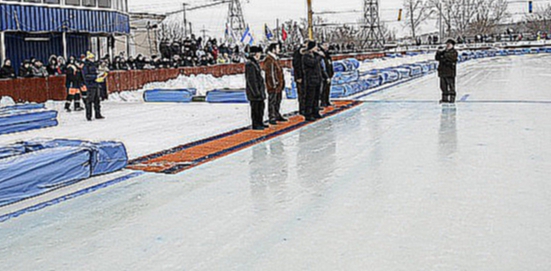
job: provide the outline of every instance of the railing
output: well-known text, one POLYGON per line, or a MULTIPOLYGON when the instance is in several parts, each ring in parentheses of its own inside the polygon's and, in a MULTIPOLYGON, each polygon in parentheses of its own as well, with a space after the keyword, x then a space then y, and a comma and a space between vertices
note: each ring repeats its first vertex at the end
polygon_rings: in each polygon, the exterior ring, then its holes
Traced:
MULTIPOLYGON (((190 67, 175 69, 149 70, 115 71, 110 73, 107 81, 109 93, 142 89, 148 83, 168 81, 176 78, 180 75, 188 76, 202 74, 210 74, 216 77, 221 77, 227 75, 234 75, 244 73, 244 64, 228 64, 203 67, 190 67)), ((41 103, 50 100, 60 101, 66 99, 65 79, 64 75, 58 77, 36 78, 26 78, 6 80, 0 80, 0 96, 10 96, 17 102, 34 102, 41 103)), ((384 53, 366 53, 362 54, 356 54, 338 55, 334 56, 334 60, 339 60, 352 57, 362 60, 384 57, 384 53)), ((291 68, 293 64, 291 60, 286 59, 281 61, 284 67, 291 68)))

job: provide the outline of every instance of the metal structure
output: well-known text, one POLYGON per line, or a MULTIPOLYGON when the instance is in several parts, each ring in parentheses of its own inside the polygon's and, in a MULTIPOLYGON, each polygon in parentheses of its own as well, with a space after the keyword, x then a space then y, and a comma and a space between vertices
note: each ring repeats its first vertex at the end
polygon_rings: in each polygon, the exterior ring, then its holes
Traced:
POLYGON ((364 0, 364 24, 362 27, 361 35, 362 41, 362 47, 367 48, 372 48, 374 49, 379 48, 383 48, 385 41, 381 29, 379 14, 379 0, 364 0))
POLYGON ((240 0, 230 0, 229 3, 228 15, 227 20, 227 24, 226 24, 233 33, 239 38, 243 36, 246 26, 240 0))

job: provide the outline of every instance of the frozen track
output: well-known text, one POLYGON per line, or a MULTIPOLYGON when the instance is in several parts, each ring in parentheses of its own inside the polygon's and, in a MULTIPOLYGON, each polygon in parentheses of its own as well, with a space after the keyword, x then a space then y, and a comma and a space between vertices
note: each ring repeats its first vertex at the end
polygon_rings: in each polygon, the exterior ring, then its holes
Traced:
POLYGON ((459 79, 460 98, 469 93, 465 103, 459 103, 455 108, 441 107, 435 102, 439 97, 436 80, 433 76, 368 97, 369 102, 359 108, 176 176, 148 175, 0 224, 0 270, 527 270, 545 270, 551 266, 551 185, 549 181, 551 154, 551 118, 551 90, 545 70, 551 58, 526 56, 485 60, 476 65, 463 66, 459 79))

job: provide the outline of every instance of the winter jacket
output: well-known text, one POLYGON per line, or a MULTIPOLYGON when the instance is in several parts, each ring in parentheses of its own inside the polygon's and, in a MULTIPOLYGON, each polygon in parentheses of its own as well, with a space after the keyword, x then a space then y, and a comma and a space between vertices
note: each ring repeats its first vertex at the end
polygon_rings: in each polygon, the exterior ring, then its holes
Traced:
POLYGON ((0 70, 0 79, 6 79, 8 78, 15 79, 16 77, 15 71, 13 67, 12 66, 8 66, 4 65, 0 70))
POLYGON ((246 90, 247 97, 249 101, 264 101, 266 98, 265 88, 265 84, 264 80, 262 76, 261 69, 259 63, 254 59, 252 58, 245 65, 246 90))
POLYGON ((320 84, 327 79, 327 75, 322 69, 322 57, 316 53, 307 52, 303 50, 302 53, 303 75, 305 83, 308 85, 313 85, 320 84))
POLYGON ((45 67, 43 66, 40 67, 32 66, 32 70, 33 76, 38 77, 48 77, 49 75, 45 67))
POLYGON ((85 84, 88 89, 93 88, 97 88, 98 86, 98 82, 97 84, 96 80, 98 77, 98 71, 96 66, 94 62, 89 61, 85 61, 82 71, 83 77, 84 75, 85 84))
POLYGON ((303 74, 302 57, 301 49, 297 49, 294 53, 292 62, 294 74, 295 82, 296 80, 300 80, 303 78, 303 74))
POLYGON ((66 70, 66 89, 75 88, 79 89, 81 87, 80 82, 80 80, 78 72, 78 68, 74 65, 69 65, 66 70))
POLYGON ((19 73, 20 77, 27 78, 29 78, 34 77, 32 68, 30 66, 28 67, 22 66, 21 68, 20 66, 19 73))
POLYGON ((458 60, 458 52, 454 49, 450 49, 452 50, 437 51, 435 59, 440 62, 439 63, 438 72, 439 77, 455 77, 456 75, 456 67, 458 60))
POLYGON ((334 70, 333 63, 331 55, 328 51, 323 50, 324 55, 323 60, 325 64, 325 70, 328 78, 331 79, 334 77, 334 70))
POLYGON ((268 93, 281 93, 285 87, 285 83, 283 69, 278 59, 273 54, 268 54, 265 60, 264 65, 264 69, 266 80, 266 86, 268 93))

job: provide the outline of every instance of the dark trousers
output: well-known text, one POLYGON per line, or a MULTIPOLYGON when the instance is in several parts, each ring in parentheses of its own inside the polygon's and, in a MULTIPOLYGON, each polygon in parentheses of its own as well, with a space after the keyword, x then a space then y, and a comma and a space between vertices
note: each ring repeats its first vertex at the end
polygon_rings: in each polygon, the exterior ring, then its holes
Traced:
POLYGON ((108 95, 107 86, 106 82, 99 84, 100 88, 100 98, 102 101, 108 99, 108 95))
POLYGON ((278 92, 280 93, 269 93, 268 110, 269 108, 269 117, 270 121, 276 121, 281 119, 282 115, 280 114, 280 110, 282 99, 282 92, 278 92))
POLYGON ((321 95, 321 105, 325 107, 330 105, 330 97, 331 83, 324 82, 323 85, 321 95))
POLYGON ((455 102, 456 94, 455 81, 455 77, 441 77, 440 80, 440 86, 442 93, 442 101, 447 102, 455 102))
POLYGON ((87 96, 85 100, 86 116, 86 118, 90 120, 92 117, 92 108, 95 112, 95 117, 98 118, 101 116, 100 95, 100 89, 97 87, 89 87, 87 91, 87 96))
POLYGON ((319 107, 321 87, 321 82, 308 82, 305 87, 305 116, 307 117, 311 117, 315 116, 319 114, 319 107))
POLYGON ((305 107, 306 101, 305 103, 306 97, 303 83, 300 83, 296 82, 297 92, 297 97, 299 105, 299 112, 301 115, 305 115, 305 111, 306 105, 305 107))
POLYGON ((250 101, 251 111, 252 124, 253 128, 257 128, 262 127, 264 126, 263 122, 264 122, 263 118, 265 109, 265 102, 263 101, 250 101))
POLYGON ((66 109, 70 109, 70 107, 74 100, 74 109, 77 109, 81 107, 80 104, 80 100, 81 98, 79 93, 73 95, 69 94, 69 90, 67 90, 66 103, 65 107, 66 109))

